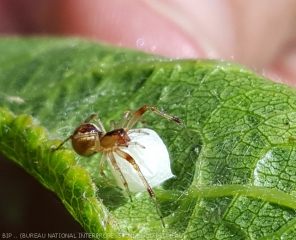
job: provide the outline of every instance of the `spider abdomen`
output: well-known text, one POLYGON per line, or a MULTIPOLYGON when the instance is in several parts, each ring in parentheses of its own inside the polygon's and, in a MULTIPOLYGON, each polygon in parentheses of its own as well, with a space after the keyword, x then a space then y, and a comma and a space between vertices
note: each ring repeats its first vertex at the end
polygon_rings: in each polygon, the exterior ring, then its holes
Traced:
POLYGON ((85 123, 78 127, 75 131, 72 137, 72 145, 74 149, 79 155, 87 157, 92 155, 97 152, 97 142, 101 134, 102 134, 96 126, 96 125, 89 123, 85 123))
POLYGON ((95 142, 95 137, 91 136, 85 136, 85 137, 77 139, 76 138, 73 142, 72 140, 72 145, 74 149, 79 155, 87 157, 92 155, 96 152, 94 148, 96 143, 95 142))

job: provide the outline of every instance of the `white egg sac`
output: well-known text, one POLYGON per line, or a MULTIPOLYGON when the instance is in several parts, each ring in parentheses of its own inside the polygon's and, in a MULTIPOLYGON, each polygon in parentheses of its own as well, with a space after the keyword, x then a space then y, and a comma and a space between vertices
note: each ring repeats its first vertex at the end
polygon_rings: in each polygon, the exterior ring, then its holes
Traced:
MULTIPOLYGON (((165 145, 162 140, 156 132, 150 129, 139 129, 149 134, 149 135, 142 133, 128 133, 129 136, 132 142, 136 142, 140 144, 146 148, 136 145, 132 145, 120 147, 121 150, 131 155, 139 167, 142 173, 149 184, 151 188, 159 185, 168 179, 174 176, 171 171, 170 162, 168 151, 165 145)), ((143 183, 138 174, 138 173, 128 161, 120 157, 114 152, 114 156, 119 167, 127 182, 130 192, 140 192, 146 190, 146 188, 143 183)), ((125 190, 125 188, 118 173, 114 168, 108 158, 108 163, 113 174, 116 180, 119 187, 125 190)))

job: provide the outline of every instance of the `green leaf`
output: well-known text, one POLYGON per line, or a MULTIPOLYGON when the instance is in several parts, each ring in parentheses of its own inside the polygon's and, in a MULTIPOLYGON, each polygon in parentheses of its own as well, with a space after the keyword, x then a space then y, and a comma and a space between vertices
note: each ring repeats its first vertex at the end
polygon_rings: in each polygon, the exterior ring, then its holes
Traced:
MULTIPOLYGON (((270 81, 240 66, 222 61, 198 60, 168 60, 161 57, 75 39, 1 39, 0 45, 0 148, 2 153, 20 165, 44 185, 58 195, 72 215, 94 239, 261 239, 294 239, 296 235, 296 148, 296 93, 294 89, 270 81), (97 112, 106 127, 112 119, 119 120, 127 109, 136 110, 144 104, 152 105, 183 120, 185 126, 180 126, 152 113, 146 113, 143 117, 150 128, 154 129, 163 139, 169 150, 172 170, 176 177, 154 189, 167 227, 163 229, 151 199, 146 192, 133 194, 134 202, 130 202, 126 193, 107 184, 99 173, 100 154, 87 158, 79 156, 73 151, 70 144, 58 151, 52 150, 91 114, 97 112)), ((111 178, 110 169, 106 168, 106 174, 111 178)))

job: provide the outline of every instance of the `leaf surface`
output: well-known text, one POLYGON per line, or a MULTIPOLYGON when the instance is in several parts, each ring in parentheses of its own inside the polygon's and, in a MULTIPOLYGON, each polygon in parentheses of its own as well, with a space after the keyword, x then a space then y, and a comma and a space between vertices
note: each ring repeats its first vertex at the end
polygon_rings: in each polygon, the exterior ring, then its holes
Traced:
MULTIPOLYGON (((92 238, 119 239, 292 239, 296 236, 295 228, 296 198, 295 194, 296 170, 296 123, 295 119, 296 95, 295 89, 274 83, 241 66, 221 61, 199 60, 168 60, 161 57, 75 39, 1 39, 0 44, 0 151, 21 166, 59 196, 73 217, 90 233, 99 233, 92 238), (133 194, 134 201, 130 202, 125 192, 108 185, 99 173, 100 154, 87 158, 77 156, 69 143, 62 150, 52 151, 51 147, 67 137, 92 113, 97 113, 108 130, 109 120, 120 120, 126 109, 136 110, 144 104, 152 105, 183 120, 185 126, 180 126, 152 113, 145 113, 144 118, 148 127, 158 132, 169 149, 172 171, 176 177, 154 189, 167 227, 163 229, 151 199, 146 192, 133 194)), ((112 179, 110 170, 106 167, 106 174, 112 179)))

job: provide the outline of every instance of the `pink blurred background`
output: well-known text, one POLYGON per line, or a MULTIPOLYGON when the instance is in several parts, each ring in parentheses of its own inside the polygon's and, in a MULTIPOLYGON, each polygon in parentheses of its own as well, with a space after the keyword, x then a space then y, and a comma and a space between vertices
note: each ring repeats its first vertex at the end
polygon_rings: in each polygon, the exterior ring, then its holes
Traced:
POLYGON ((296 2, 292 0, 263 0, 259 1, 253 0, 246 1, 240 0, 213 0, 203 1, 189 0, 185 1, 179 0, 162 1, 154 0, 130 0, 120 1, 90 0, 86 1, 80 0, 0 0, 0 34, 32 35, 77 36, 98 41, 103 41, 114 45, 132 48, 173 58, 211 58, 229 60, 248 66, 255 71, 276 81, 295 86, 296 82, 295 78, 296 74, 295 62, 296 58, 296 30, 295 26, 296 20, 296 2))

